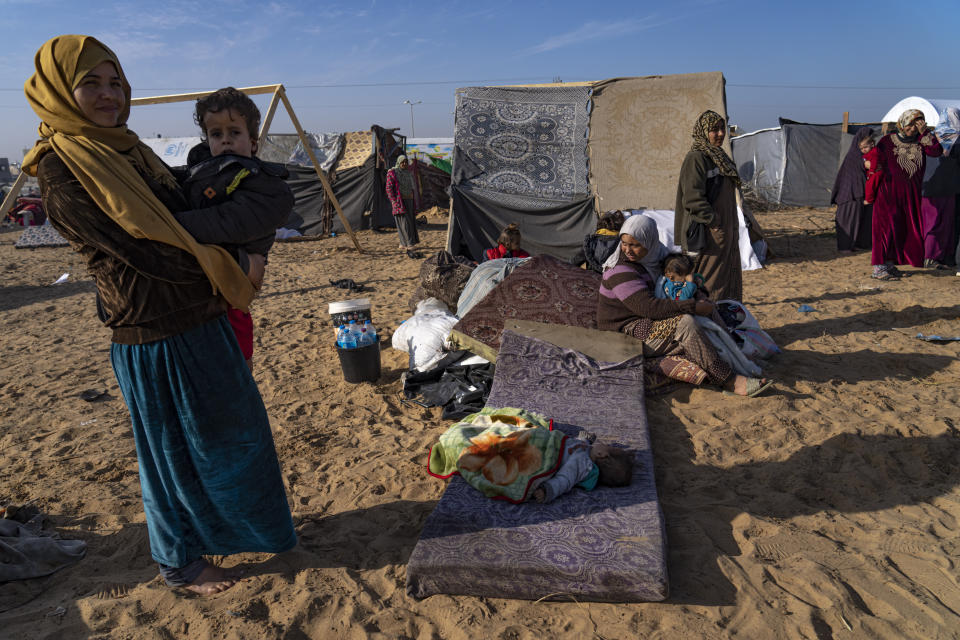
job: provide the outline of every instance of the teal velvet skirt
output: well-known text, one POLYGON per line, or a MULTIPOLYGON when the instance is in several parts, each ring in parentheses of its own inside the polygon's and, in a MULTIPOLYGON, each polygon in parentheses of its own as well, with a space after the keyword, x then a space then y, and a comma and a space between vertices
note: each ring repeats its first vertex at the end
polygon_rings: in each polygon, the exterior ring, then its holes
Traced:
POLYGON ((265 406, 225 316, 173 337, 142 345, 112 344, 110 361, 129 410, 138 458, 143 501, 153 559, 166 566, 182 567, 204 555, 227 555, 242 552, 282 552, 295 546, 296 538, 265 406))

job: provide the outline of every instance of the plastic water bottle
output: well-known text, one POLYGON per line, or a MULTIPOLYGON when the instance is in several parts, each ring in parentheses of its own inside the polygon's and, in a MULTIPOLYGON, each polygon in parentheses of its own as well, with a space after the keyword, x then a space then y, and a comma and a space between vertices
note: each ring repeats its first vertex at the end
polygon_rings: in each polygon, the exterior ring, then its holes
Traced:
POLYGON ((376 339, 375 339, 374 335, 369 332, 366 326, 361 327, 361 334, 358 340, 358 347, 363 347, 368 346, 374 343, 376 339))
POLYGON ((359 342, 361 337, 361 330, 360 325, 356 324, 356 320, 350 320, 348 325, 348 329, 352 335, 354 343, 354 347, 359 346, 359 342))
POLYGON ((338 331, 337 343, 340 348, 345 349, 349 349, 356 348, 357 344, 356 339, 350 329, 345 325, 341 325, 338 331))
POLYGON ((377 340, 377 333, 376 328, 372 324, 371 320, 368 319, 364 321, 364 328, 371 338, 371 343, 376 342, 377 340))

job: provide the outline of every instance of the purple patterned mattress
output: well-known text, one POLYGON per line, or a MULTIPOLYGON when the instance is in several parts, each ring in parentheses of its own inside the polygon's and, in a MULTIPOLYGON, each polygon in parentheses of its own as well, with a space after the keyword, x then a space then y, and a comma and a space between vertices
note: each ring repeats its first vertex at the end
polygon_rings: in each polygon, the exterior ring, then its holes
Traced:
POLYGON ((632 485, 620 488, 598 487, 590 493, 578 488, 549 504, 527 503, 515 505, 486 498, 456 475, 427 521, 407 565, 407 593, 417 598, 441 594, 527 599, 569 599, 617 602, 659 601, 667 597, 668 589, 663 516, 657 498, 644 399, 642 357, 637 357, 615 365, 602 365, 584 355, 506 330, 502 336, 494 383, 486 405, 498 407, 518 407, 540 412, 555 420, 555 426, 574 436, 581 428, 596 433, 600 440, 628 447, 637 454, 632 485))
POLYGON ((528 260, 520 265, 462 317, 452 330, 489 347, 496 355, 505 319, 518 319, 596 329, 596 313, 601 274, 574 266, 547 255, 540 255, 528 260))

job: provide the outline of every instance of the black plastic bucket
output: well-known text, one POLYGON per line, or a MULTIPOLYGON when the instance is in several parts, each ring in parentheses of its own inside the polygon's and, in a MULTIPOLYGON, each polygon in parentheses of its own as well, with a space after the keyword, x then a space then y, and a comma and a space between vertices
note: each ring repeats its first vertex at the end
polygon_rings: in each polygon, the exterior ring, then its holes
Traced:
POLYGON ((377 343, 350 349, 341 348, 338 344, 337 351, 345 381, 351 383, 374 382, 378 380, 381 374, 380 344, 378 335, 377 343))

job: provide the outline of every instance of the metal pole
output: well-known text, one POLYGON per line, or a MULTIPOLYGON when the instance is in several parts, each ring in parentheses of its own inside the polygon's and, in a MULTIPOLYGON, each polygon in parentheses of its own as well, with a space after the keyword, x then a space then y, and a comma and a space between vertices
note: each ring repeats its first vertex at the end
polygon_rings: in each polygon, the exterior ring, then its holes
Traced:
POLYGON ((416 101, 404 100, 403 103, 408 104, 410 108, 411 128, 411 133, 410 137, 415 139, 415 136, 413 106, 417 104, 421 104, 423 101, 416 101))

